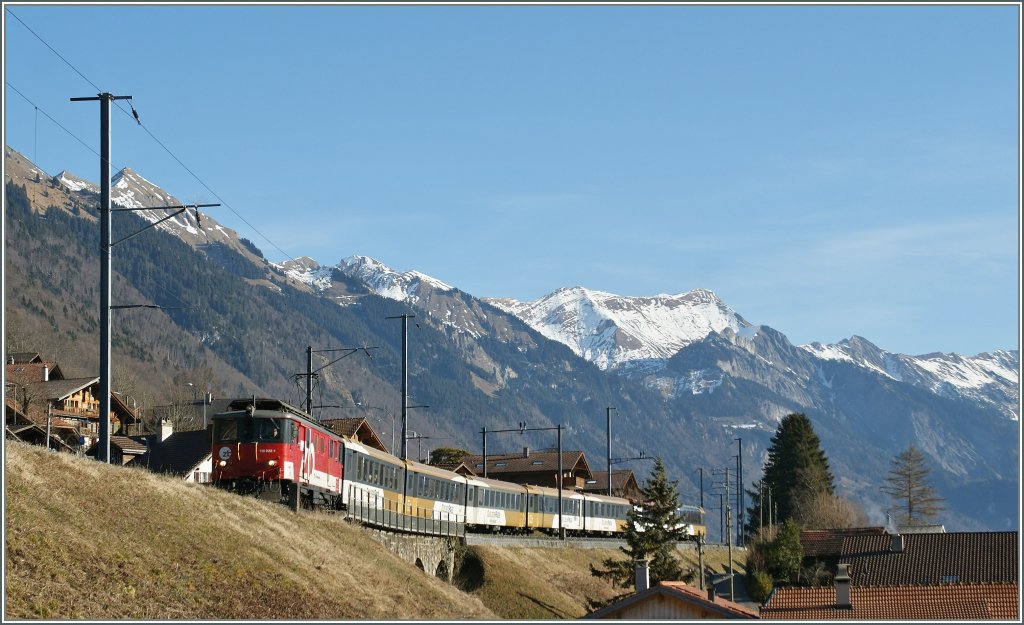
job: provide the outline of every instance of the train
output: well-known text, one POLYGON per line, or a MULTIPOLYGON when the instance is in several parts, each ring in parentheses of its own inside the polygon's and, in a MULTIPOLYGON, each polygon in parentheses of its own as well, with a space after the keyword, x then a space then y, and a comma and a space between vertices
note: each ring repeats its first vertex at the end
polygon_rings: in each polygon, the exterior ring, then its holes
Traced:
MULTIPOLYGON (((571 536, 617 536, 626 531, 633 502, 623 498, 541 486, 519 484, 459 473, 398 457, 337 434, 310 418, 308 414, 279 400, 248 398, 231 401, 226 411, 212 416, 213 482, 217 487, 298 507, 348 511, 358 518, 402 529, 436 531, 440 528, 464 527, 466 531, 513 534, 560 533, 571 536)), ((689 535, 695 531, 690 523, 689 535)))

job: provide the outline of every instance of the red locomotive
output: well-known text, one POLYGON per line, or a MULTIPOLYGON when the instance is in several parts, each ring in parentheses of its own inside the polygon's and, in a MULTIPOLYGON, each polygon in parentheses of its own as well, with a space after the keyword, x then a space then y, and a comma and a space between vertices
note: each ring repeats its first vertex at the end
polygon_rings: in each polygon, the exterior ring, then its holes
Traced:
POLYGON ((297 491, 305 507, 340 508, 343 471, 342 457, 343 447, 342 438, 313 421, 302 411, 278 400, 253 398, 233 401, 228 410, 213 417, 213 482, 222 487, 243 494, 253 494, 269 500, 294 502, 297 491))

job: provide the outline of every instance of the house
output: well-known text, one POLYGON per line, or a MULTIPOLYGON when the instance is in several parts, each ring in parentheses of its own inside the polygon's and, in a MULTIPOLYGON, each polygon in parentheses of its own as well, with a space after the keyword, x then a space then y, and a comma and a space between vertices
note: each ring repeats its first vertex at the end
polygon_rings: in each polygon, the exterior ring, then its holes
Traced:
POLYGON ((761 610, 761 618, 795 620, 853 620, 936 619, 1017 620, 1019 616, 1018 593, 1018 532, 984 532, 891 534, 875 531, 882 528, 860 528, 853 530, 831 530, 829 536, 815 531, 801 534, 802 543, 818 558, 839 558, 833 586, 806 588, 785 587, 775 589, 761 610))
MULTIPOLYGON (((110 436, 110 445, 109 462, 112 464, 126 465, 132 462, 137 458, 145 454, 147 447, 144 440, 139 440, 125 436, 115 435, 110 436)), ((90 446, 85 455, 94 457, 98 454, 99 442, 97 441, 90 446)))
POLYGON ((147 452, 134 461, 134 466, 144 467, 153 472, 170 474, 183 478, 185 482, 210 483, 212 475, 212 434, 209 429, 177 432, 171 432, 165 421, 159 435, 152 438, 147 452))
MULTIPOLYGON (((66 378, 57 363, 43 360, 37 353, 15 353, 8 355, 5 365, 6 396, 28 421, 54 432, 59 431, 58 436, 74 449, 86 448, 99 437, 99 377, 66 378)), ((111 392, 110 407, 111 432, 124 436, 138 430, 142 420, 137 411, 129 407, 119 395, 111 392)))
POLYGON ((848 565, 853 586, 914 585, 928 585, 958 583, 976 584, 997 583, 1018 583, 1019 547, 1018 532, 953 532, 949 533, 933 533, 881 535, 855 535, 844 538, 840 561, 848 565))
POLYGON ((75 453, 79 450, 79 437, 73 428, 53 427, 52 422, 48 433, 46 425, 37 424, 33 421, 19 409, 12 398, 5 398, 5 426, 6 438, 18 440, 31 444, 42 446, 59 451, 75 453))
MULTIPOLYGON (((611 495, 635 501, 642 499, 642 494, 634 473, 630 470, 612 471, 611 495)), ((594 494, 608 494, 608 471, 594 471, 592 478, 585 481, 582 492, 594 494)))
POLYGON ((812 569, 817 568, 829 576, 839 563, 842 552, 843 542, 847 537, 865 535, 887 536, 887 532, 883 526, 873 527, 824 529, 813 529, 801 530, 800 538, 803 554, 802 567, 812 569))
MULTIPOLYGON (((465 457, 462 461, 478 475, 515 483, 554 487, 557 481, 558 469, 558 452, 554 450, 532 451, 525 447, 521 454, 505 454, 487 455, 487 465, 485 470, 483 456, 473 455, 465 457)), ((561 451, 561 460, 563 475, 563 489, 582 489, 588 479, 592 479, 593 475, 582 451, 561 451)))
POLYGON ((831 620, 911 620, 915 621, 934 620, 1006 620, 1019 622, 1018 585, 1014 583, 1000 583, 872 586, 864 587, 851 586, 848 590, 848 600, 837 602, 837 590, 835 586, 817 587, 789 587, 777 588, 760 611, 761 619, 822 621, 831 620))
POLYGON ((644 622, 656 620, 756 619, 760 617, 757 612, 732 601, 716 596, 712 587, 706 592, 680 581, 664 581, 611 604, 601 609, 586 615, 583 619, 625 620, 644 622))
POLYGON ((368 421, 364 418, 344 418, 340 419, 325 419, 318 422, 333 432, 339 435, 364 445, 381 451, 388 452, 387 448, 383 444, 368 421))

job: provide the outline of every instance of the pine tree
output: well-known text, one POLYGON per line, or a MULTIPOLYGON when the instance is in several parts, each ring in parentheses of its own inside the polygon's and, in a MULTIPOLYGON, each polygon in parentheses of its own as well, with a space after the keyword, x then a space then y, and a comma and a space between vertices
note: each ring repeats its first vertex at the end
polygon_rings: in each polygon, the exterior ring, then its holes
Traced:
MULTIPOLYGON (((676 481, 668 481, 662 460, 658 457, 651 475, 642 491, 643 504, 630 510, 624 538, 626 546, 619 548, 626 556, 626 560, 606 559, 602 562, 604 569, 599 569, 591 565, 591 575, 612 580, 617 587, 629 589, 633 587, 636 561, 646 559, 649 563, 649 577, 651 585, 664 581, 683 580, 686 576, 681 563, 675 554, 677 543, 685 538, 682 521, 678 513, 679 501, 676 481)), ((599 607, 603 604, 591 602, 591 607, 599 607)))
POLYGON ((763 472, 762 482, 765 487, 761 493, 749 491, 753 505, 748 510, 747 536, 751 536, 758 531, 761 519, 767 519, 770 511, 773 522, 780 523, 792 518, 799 521, 802 510, 811 506, 822 494, 835 495, 834 479, 826 456, 820 446, 820 440, 814 431, 809 418, 802 413, 794 413, 783 418, 772 438, 763 472), (768 489, 771 493, 772 508, 768 509, 768 489), (762 500, 765 508, 763 516, 761 511, 762 500))
POLYGON ((885 480, 886 485, 881 488, 882 492, 888 495, 898 504, 890 510, 897 513, 896 522, 900 525, 916 525, 935 518, 944 509, 943 500, 929 484, 927 478, 930 470, 925 464, 924 456, 916 446, 912 445, 892 459, 890 470, 885 480))

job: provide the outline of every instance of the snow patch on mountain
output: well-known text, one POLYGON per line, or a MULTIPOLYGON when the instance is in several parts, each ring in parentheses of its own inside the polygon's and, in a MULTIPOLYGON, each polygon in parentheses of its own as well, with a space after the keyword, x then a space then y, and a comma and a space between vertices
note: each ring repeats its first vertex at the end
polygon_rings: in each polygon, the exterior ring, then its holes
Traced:
POLYGON ((995 405, 1012 420, 1019 420, 1019 352, 1002 350, 966 357, 953 353, 935 353, 918 356, 896 354, 882 350, 861 337, 853 337, 835 344, 824 345, 817 342, 800 347, 821 360, 845 361, 873 371, 892 379, 925 388, 938 395, 946 397, 964 397, 995 405))
POLYGON ((686 345, 727 328, 750 335, 750 325, 709 290, 699 289, 675 295, 660 294, 648 297, 629 297, 578 287, 560 289, 533 302, 521 302, 510 299, 487 299, 490 304, 518 317, 546 337, 565 344, 577 354, 605 370, 614 369, 630 363, 644 363, 667 359, 686 345))
POLYGON ((373 292, 381 296, 414 304, 419 301, 422 287, 443 291, 454 291, 454 287, 432 277, 417 271, 398 272, 376 260, 365 256, 353 255, 342 260, 338 265, 338 269, 348 276, 358 279, 373 292))
POLYGON ((71 191, 80 192, 84 191, 94 193, 100 193, 99 187, 95 184, 72 174, 66 171, 61 171, 56 180, 71 191))
POLYGON ((304 256, 297 259, 285 261, 279 265, 273 265, 281 270, 289 277, 307 285, 317 292, 323 292, 332 286, 332 268, 322 266, 312 258, 304 256))

